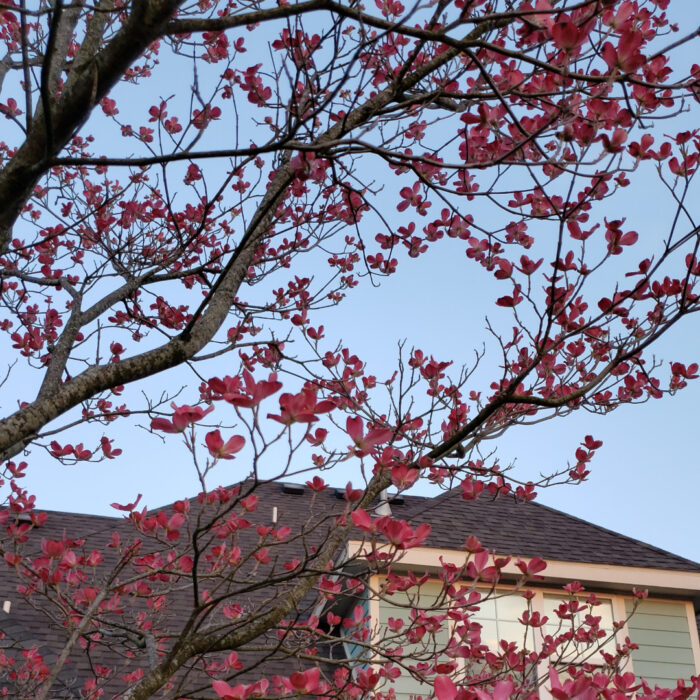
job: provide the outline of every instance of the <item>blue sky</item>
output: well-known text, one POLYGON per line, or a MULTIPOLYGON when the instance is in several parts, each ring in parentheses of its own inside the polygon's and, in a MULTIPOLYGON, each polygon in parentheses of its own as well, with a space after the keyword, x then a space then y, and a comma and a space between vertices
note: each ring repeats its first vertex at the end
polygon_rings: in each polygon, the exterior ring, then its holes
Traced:
MULTIPOLYGON (((563 467, 572 456, 576 445, 589 433, 605 442, 593 461, 589 481, 576 486, 560 486, 540 491, 540 502, 695 560, 700 560, 700 544, 697 537, 698 432, 697 421, 700 384, 691 382, 688 388, 671 397, 637 406, 624 406, 605 417, 579 412, 565 419, 556 419, 536 426, 511 429, 496 445, 502 463, 515 462, 518 476, 528 478, 563 467)), ((462 257, 436 249, 434 255, 427 255, 377 289, 362 288, 324 318, 328 337, 343 336, 350 349, 366 359, 379 376, 390 371, 396 359, 397 343, 401 338, 440 358, 469 359, 473 348, 483 341, 484 315, 494 309, 480 302, 489 286, 458 279, 463 269, 462 257)), ((116 461, 64 467, 36 452, 25 485, 38 495, 38 505, 43 508, 113 514, 109 502, 129 502, 139 492, 144 494, 144 503, 152 507, 195 493, 197 485, 188 455, 176 437, 163 442, 132 424, 127 430, 125 425, 116 434, 124 454, 116 461)), ((692 318, 671 332, 658 349, 661 357, 690 360, 695 358, 700 339, 698 319, 692 318)), ((231 461, 218 466, 213 481, 231 484, 247 474, 243 461, 231 461)), ((348 468, 336 471, 332 480, 341 485, 358 476, 348 468)), ((168 379, 171 387, 185 377, 175 374, 168 379)), ((184 395, 194 395, 196 387, 188 387, 184 395)))
MULTIPOLYGON (((535 478, 539 472, 552 472, 564 466, 586 433, 604 441, 594 461, 588 482, 574 487, 554 487, 539 494, 543 503, 700 562, 697 513, 699 432, 697 423, 700 379, 676 396, 638 406, 624 407, 604 417, 579 412, 568 418, 511 430, 497 443, 501 463, 514 462, 520 478, 535 478)), ((399 340, 457 364, 471 361, 474 350, 489 340, 485 331, 486 317, 496 323, 507 320, 488 300, 505 292, 488 275, 465 263, 463 242, 443 241, 418 260, 401 266, 398 274, 375 289, 365 283, 340 306, 313 320, 325 324, 328 338, 342 338, 351 350, 358 353, 378 376, 389 376, 394 365, 399 340)), ((40 508, 111 514, 109 502, 129 502, 138 492, 144 493, 144 503, 152 507, 196 493, 197 483, 187 455, 175 438, 163 442, 132 423, 117 427, 118 445, 125 451, 117 461, 63 467, 36 450, 30 459, 31 470, 23 485, 37 495, 40 508)), ((640 233, 640 248, 659 246, 658 235, 667 221, 668 207, 652 177, 644 177, 603 211, 610 218, 627 217, 630 226, 640 233)), ((657 349, 658 357, 689 362, 700 359, 700 319, 690 318, 667 335, 657 349)), ((235 461, 218 466, 215 479, 230 484, 247 475, 244 462, 235 461)), ((190 402, 197 393, 189 375, 181 372, 169 376, 165 386, 189 385, 184 394, 190 402)), ((687 10, 684 25, 693 26, 692 13, 699 15, 697 2, 674 3, 687 10)), ((483 376, 491 376, 498 365, 498 356, 486 356, 483 376)), ((338 485, 357 475, 341 469, 333 477, 338 485)), ((146 389, 164 386, 162 379, 145 384, 146 389)))

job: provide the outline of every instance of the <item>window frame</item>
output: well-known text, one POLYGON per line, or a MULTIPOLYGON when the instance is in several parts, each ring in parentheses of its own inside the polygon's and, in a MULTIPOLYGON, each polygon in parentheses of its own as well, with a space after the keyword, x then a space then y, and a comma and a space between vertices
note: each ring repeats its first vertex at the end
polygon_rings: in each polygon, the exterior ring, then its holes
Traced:
MULTIPOLYGON (((614 620, 626 621, 618 632, 620 639, 631 637, 626 620, 625 600, 636 600, 632 593, 633 587, 649 590, 649 600, 685 605, 692 655, 697 674, 700 675, 700 640, 692 601, 700 598, 700 571, 694 571, 666 569, 648 566, 625 566, 614 564, 548 559, 544 580, 528 586, 537 596, 546 592, 552 592, 564 597, 561 585, 571 581, 580 581, 585 587, 587 592, 594 592, 601 598, 610 598, 613 602, 614 620)), ((431 579, 437 579, 437 574, 446 563, 460 567, 465 561, 465 553, 460 550, 441 549, 421 546, 406 551, 395 565, 396 571, 431 572, 431 579)), ((349 559, 363 559, 366 555, 366 542, 362 540, 351 540, 346 544, 345 557, 349 559)), ((504 579, 515 581, 522 575, 514 559, 503 568, 504 579)), ((370 603, 372 625, 379 619, 379 602, 373 597, 370 603)), ((543 683, 539 691, 541 700, 552 700, 543 683)), ((633 659, 629 656, 623 671, 635 672, 633 659)), ((518 560, 527 564, 533 557, 522 556, 518 560)), ((541 602, 533 605, 533 610, 542 610, 541 602)), ((369 638, 376 644, 377 634, 369 638)), ((368 579, 368 585, 373 577, 380 574, 372 574, 368 579)), ((506 583, 498 587, 513 588, 506 583)))
MULTIPOLYGON (((614 631, 614 637, 621 641, 630 636, 626 618, 625 599, 635 599, 632 595, 615 592, 586 590, 585 593, 575 597, 585 600, 588 594, 594 593, 599 600, 611 602, 613 621, 620 621, 624 624, 614 631)), ((369 596, 369 613, 371 629, 370 638, 372 645, 377 644, 381 639, 380 618, 380 598, 373 593, 378 590, 387 575, 374 573, 368 577, 366 590, 369 596)), ((548 584, 533 586, 526 586, 526 590, 531 590, 534 594, 527 607, 533 612, 538 612, 542 615, 545 611, 544 600, 546 595, 552 595, 564 600, 568 597, 566 591, 548 584)), ((537 664, 537 676, 546 677, 552 665, 548 660, 543 660, 537 664)), ((541 649, 542 636, 541 627, 532 630, 535 651, 539 653, 541 649)), ((514 591, 514 585, 506 583, 499 583, 487 589, 505 593, 514 591)), ((630 655, 621 668, 621 672, 634 672, 633 661, 630 655)), ((543 684, 539 689, 540 700, 551 700, 551 694, 543 684)), ((448 617, 448 631, 451 637, 454 631, 455 622, 448 617)), ((424 583, 442 583, 438 577, 430 576, 424 583)), ((583 659, 580 663, 587 662, 594 666, 603 664, 583 659)), ((692 604, 688 601, 670 600, 679 603, 686 602, 686 607, 692 604)), ((371 659, 363 663, 363 668, 372 663, 371 659)), ((566 665, 576 665, 576 661, 566 661, 566 665)), ((654 596, 653 600, 669 600, 654 596)), ((457 659, 458 664, 463 664, 465 660, 457 659)), ((469 586, 470 581, 464 581, 465 586, 469 586)), ((483 591, 483 586, 477 586, 477 591, 480 587, 483 591)))

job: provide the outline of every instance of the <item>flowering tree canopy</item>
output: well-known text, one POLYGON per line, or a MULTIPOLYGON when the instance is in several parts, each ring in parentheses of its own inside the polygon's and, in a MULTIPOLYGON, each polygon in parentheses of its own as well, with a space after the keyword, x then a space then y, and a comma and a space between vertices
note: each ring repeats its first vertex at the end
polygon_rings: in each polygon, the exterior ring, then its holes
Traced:
MULTIPOLYGON (((428 604, 414 600, 411 626, 372 633, 362 605, 340 613, 331 601, 364 597, 369 583, 338 556, 353 531, 368 539, 362 565, 385 576, 382 596, 417 587, 421 576, 395 573, 391 564, 427 537, 427 525, 398 519, 376 507, 389 487, 402 492, 424 478, 469 500, 488 495, 532 500, 539 485, 585 479, 599 440, 583 435, 571 462, 533 484, 502 468, 482 445, 512 427, 585 410, 601 413, 673 393, 697 377, 698 365, 676 357, 658 361, 649 350, 664 333, 699 309, 700 238, 692 195, 700 138, 684 121, 700 96, 700 66, 683 63, 694 34, 668 20, 669 0, 444 0, 404 5, 399 0, 353 1, 108 0, 28 3, 11 0, 0 5, 0 109, 4 125, 0 147, 0 321, 5 415, 0 422, 3 495, 1 552, 26 598, 65 631, 65 647, 49 661, 37 649, 0 648, 0 670, 16 697, 53 698, 71 658, 101 653, 82 689, 83 696, 164 697, 387 697, 402 664, 441 700, 529 697, 545 682, 554 697, 620 698, 653 691, 618 671, 625 644, 593 670, 577 662, 567 680, 559 676, 562 640, 529 651, 512 640, 487 653, 469 614, 506 564, 467 539, 464 566, 442 571, 443 593, 428 604), (443 360, 403 346, 390 376, 380 376, 339 337, 326 337, 323 323, 357 287, 405 273, 432 249, 458 251, 466 274, 494 281, 479 299, 489 317, 485 350, 443 360), (21 483, 39 449, 61 463, 110 460, 117 470, 127 428, 141 424, 173 445, 181 439, 201 483, 201 495, 157 513, 115 503, 128 517, 96 546, 76 531, 43 536, 50 523, 21 483), (256 519, 261 483, 296 479, 321 494, 331 469, 354 470, 336 513, 313 510, 302 524, 256 519), (637 197, 665 196, 664 227, 633 231, 619 202, 637 187, 637 197), (370 649, 372 662, 352 668, 332 653, 338 629, 353 630, 353 644, 370 649), (257 663, 275 655, 305 662, 295 673, 250 680, 257 663), (213 468, 235 459, 244 483, 220 488, 213 468), (271 589, 264 605, 244 602, 263 582, 271 589), (419 642, 430 628, 424 659, 400 651, 419 642), (161 377, 163 392, 140 393, 143 380, 161 377), (187 605, 169 603, 186 589, 187 605)), ((595 605, 572 586, 563 619, 595 605)), ((460 323, 459 299, 437 301, 452 322, 460 323)), ((539 573, 539 562, 523 563, 519 589, 539 573)), ((521 624, 534 631, 544 624, 534 611, 521 624)), ((598 639, 598 624, 589 620, 580 635, 598 639)))

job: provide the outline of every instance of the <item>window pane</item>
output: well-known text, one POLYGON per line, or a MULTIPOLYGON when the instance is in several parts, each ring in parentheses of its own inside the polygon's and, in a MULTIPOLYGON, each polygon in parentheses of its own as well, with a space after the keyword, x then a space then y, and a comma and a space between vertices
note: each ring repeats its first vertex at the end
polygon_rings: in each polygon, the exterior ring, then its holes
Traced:
POLYGON ((482 643, 489 646, 490 649, 496 649, 498 641, 498 628, 495 620, 479 620, 480 624, 482 625, 481 636, 482 643))
MULTIPOLYGON (((496 607, 495 602, 492 598, 487 600, 482 600, 478 605, 479 611, 474 613, 473 620, 478 620, 485 619, 496 620, 496 607)), ((481 592, 483 596, 487 596, 487 592, 481 592)))
MULTIPOLYGON (((495 650, 498 646, 498 640, 503 639, 510 642, 515 642, 522 647, 526 629, 518 620, 528 607, 528 602, 518 594, 508 595, 499 592, 496 596, 479 604, 480 610, 472 614, 472 620, 478 622, 482 625, 482 642, 495 650)), ((526 648, 534 649, 534 639, 531 632, 526 648)), ((490 591, 484 591, 482 595, 488 595, 490 591)))
POLYGON ((561 603, 564 596, 555 596, 547 593, 544 597, 544 601, 543 610, 545 615, 549 617, 550 622, 554 620, 558 621, 559 619, 555 612, 561 603))
POLYGON ((528 602, 519 594, 514 594, 498 598, 496 601, 497 616, 499 620, 505 620, 514 621, 519 619, 524 611, 528 609, 528 602))
POLYGON ((519 622, 505 621, 498 620, 498 629, 500 638, 510 642, 516 642, 519 648, 523 648, 523 643, 525 643, 525 647, 530 650, 533 648, 532 635, 528 635, 529 639, 525 641, 526 627, 519 622))
POLYGON ((593 608, 593 615, 601 617, 600 627, 607 629, 612 630, 613 626, 613 616, 612 601, 608 600, 604 600, 600 605, 593 608))

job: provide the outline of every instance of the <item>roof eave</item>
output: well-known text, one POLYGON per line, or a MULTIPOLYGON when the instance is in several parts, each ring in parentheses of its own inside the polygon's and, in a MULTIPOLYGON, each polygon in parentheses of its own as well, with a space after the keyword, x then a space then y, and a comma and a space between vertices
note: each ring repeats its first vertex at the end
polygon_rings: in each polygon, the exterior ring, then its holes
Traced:
MULTIPOLYGON (((590 590, 632 594, 633 589, 645 590, 654 595, 692 600, 700 605, 700 572, 672 570, 648 567, 624 566, 586 562, 546 560, 547 566, 540 577, 531 579, 533 583, 544 585, 550 584, 558 587, 572 581, 578 581, 590 590)), ((460 566, 466 561, 465 551, 418 547, 402 552, 400 558, 391 565, 394 570, 437 572, 443 569, 443 562, 460 566)), ((502 582, 515 581, 523 576, 516 561, 528 563, 532 557, 514 557, 502 570, 502 582)), ((358 540, 352 540, 347 543, 346 559, 363 559, 364 543, 358 540)))

